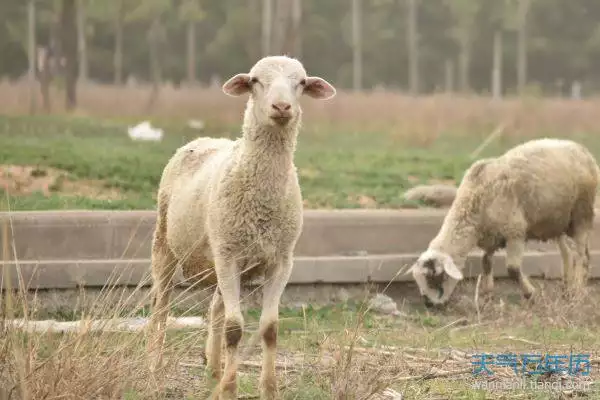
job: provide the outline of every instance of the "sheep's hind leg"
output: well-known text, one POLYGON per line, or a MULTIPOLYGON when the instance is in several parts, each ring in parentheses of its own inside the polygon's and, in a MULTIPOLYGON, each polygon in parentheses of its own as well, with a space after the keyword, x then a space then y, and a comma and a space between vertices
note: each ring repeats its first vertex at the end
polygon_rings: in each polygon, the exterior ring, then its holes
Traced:
POLYGON ((575 230, 573 238, 575 243, 576 253, 575 261, 572 272, 573 278, 570 284, 571 289, 578 291, 582 289, 586 285, 589 273, 590 262, 589 245, 588 243, 590 234, 590 229, 586 226, 582 226, 575 230))
POLYGON ((594 217, 594 210, 593 206, 595 197, 595 193, 589 193, 588 197, 583 197, 575 204, 571 218, 571 230, 570 235, 573 239, 575 246, 575 254, 572 273, 572 279, 569 283, 568 292, 577 293, 584 288, 588 280, 590 259, 589 248, 589 240, 592 229, 593 231, 594 217))
POLYGON ((168 318, 169 304, 172 287, 172 279, 177 266, 175 257, 167 246, 165 242, 161 241, 161 235, 159 232, 155 237, 152 252, 152 276, 153 280, 152 291, 152 303, 150 321, 148 327, 148 334, 147 351, 150 358, 149 366, 153 374, 160 366, 162 362, 162 355, 164 343, 167 318, 168 318))
POLYGON ((563 289, 566 293, 572 285, 573 279, 573 264, 572 253, 570 248, 567 242, 567 237, 564 233, 557 239, 557 244, 560 252, 562 263, 563 289))
POLYGON ((210 307, 209 328, 208 337, 206 343, 207 370, 214 379, 220 379, 222 375, 221 354, 223 335, 223 329, 224 305, 222 297, 217 286, 214 292, 210 307))
POLYGON ((494 286, 494 278, 492 268, 492 259, 494 252, 492 251, 486 251, 482 258, 482 267, 483 273, 482 286, 481 291, 483 295, 489 296, 492 294, 494 286))
POLYGON ((522 261, 525 248, 525 241, 521 239, 512 239, 507 241, 506 250, 506 260, 507 270, 509 277, 520 285, 523 295, 527 299, 531 299, 535 293, 535 289, 529 280, 528 277, 523 274, 522 269, 522 261))
POLYGON ((277 381, 275 367, 277 347, 278 325, 278 317, 280 300, 285 288, 291 274, 293 263, 293 255, 288 255, 281 263, 273 268, 267 268, 263 290, 263 303, 259 325, 259 330, 262 335, 262 344, 263 356, 260 383, 261 398, 271 400, 276 399, 278 395, 277 381))

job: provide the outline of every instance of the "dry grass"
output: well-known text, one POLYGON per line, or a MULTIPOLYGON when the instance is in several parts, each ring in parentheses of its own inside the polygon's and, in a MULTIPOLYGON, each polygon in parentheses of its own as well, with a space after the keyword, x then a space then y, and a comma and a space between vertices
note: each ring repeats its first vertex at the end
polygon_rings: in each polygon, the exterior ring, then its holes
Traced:
MULTIPOLYGON (((507 134, 528 136, 545 132, 551 135, 568 135, 575 132, 598 133, 597 110, 600 105, 600 99, 578 100, 563 99, 513 98, 498 101, 476 96, 469 97, 443 94, 416 98, 392 92, 383 91, 358 93, 339 91, 335 98, 327 102, 305 100, 303 104, 306 114, 311 116, 306 123, 327 133, 330 129, 356 132, 386 132, 400 140, 409 140, 414 143, 426 145, 441 135, 450 133, 465 134, 476 132, 486 135, 501 123, 511 123, 507 134)), ((89 84, 78 86, 79 114, 106 117, 144 117, 149 114, 164 118, 200 118, 224 126, 238 126, 246 98, 233 99, 224 95, 219 88, 194 88, 163 86, 158 100, 153 110, 148 110, 145 105, 151 89, 145 86, 125 87, 89 84)), ((7 114, 23 114, 28 112, 29 102, 26 83, 0 83, 0 110, 7 114)), ((55 88, 52 92, 52 112, 63 113, 63 93, 55 88)))
MULTIPOLYGON (((466 282, 459 286, 449 307, 442 310, 427 310, 422 306, 416 286, 407 284, 389 287, 385 292, 399 302, 399 309, 407 317, 393 317, 369 311, 364 300, 320 308, 304 305, 299 309, 282 308, 280 318, 280 337, 277 366, 282 399, 342 400, 393 399, 392 393, 402 393, 409 399, 440 399, 517 398, 528 399, 563 398, 570 394, 565 390, 551 393, 538 390, 486 393, 472 388, 475 382, 514 380, 517 375, 509 367, 494 367, 495 376, 488 378, 472 377, 472 354, 506 352, 551 354, 590 353, 594 363, 591 376, 572 378, 577 382, 599 380, 600 342, 598 332, 600 313, 596 305, 600 295, 600 288, 592 283, 586 292, 568 302, 557 296, 557 282, 537 281, 539 296, 533 304, 523 303, 516 284, 497 281, 494 298, 476 299, 474 282, 466 282)), ((205 329, 170 332, 165 350, 162 385, 157 387, 148 376, 144 332, 92 332, 89 324, 83 323, 80 331, 65 333, 28 333, 6 326, 0 339, 0 398, 33 399, 180 399, 207 398, 213 383, 203 375, 205 329)), ((131 291, 109 286, 84 316, 83 320, 144 315, 148 297, 136 296, 141 290, 141 285, 131 291)), ((239 381, 241 399, 257 398, 257 384, 260 367, 260 343, 246 349, 248 356, 241 361, 239 381)), ((8 311, 19 308, 19 312, 31 320, 35 319, 35 308, 24 293, 16 291, 15 296, 4 296, 3 308, 8 311)), ((258 327, 259 309, 245 309, 246 329, 245 342, 250 342, 258 327)), ((544 374, 537 381, 554 382, 569 380, 555 374, 544 374)), ((172 306, 176 308, 191 294, 189 289, 176 296, 172 306)), ((592 397, 600 393, 591 385, 583 395, 592 397)), ((379 290, 372 287, 365 291, 367 295, 379 290)), ((79 298, 85 303, 85 291, 79 298)))

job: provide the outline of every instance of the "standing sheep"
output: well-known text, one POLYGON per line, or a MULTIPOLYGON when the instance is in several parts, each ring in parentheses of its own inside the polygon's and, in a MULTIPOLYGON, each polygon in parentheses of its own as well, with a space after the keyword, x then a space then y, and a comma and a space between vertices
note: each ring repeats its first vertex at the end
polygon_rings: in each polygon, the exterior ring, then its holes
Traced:
POLYGON ((158 213, 152 248, 153 308, 150 329, 154 334, 148 348, 154 355, 153 370, 160 362, 172 280, 177 264, 181 265, 185 278, 202 287, 217 284, 210 307, 209 330, 206 346, 207 367, 215 378, 221 378, 218 389, 223 399, 237 398, 237 360, 244 322, 240 305, 241 285, 264 275, 263 302, 259 331, 262 337, 263 359, 261 374, 261 396, 272 400, 277 394, 275 367, 279 301, 292 271, 294 247, 301 233, 303 221, 302 197, 294 164, 294 155, 302 114, 298 101, 302 93, 319 100, 332 98, 336 92, 333 86, 320 77, 308 77, 301 61, 283 56, 271 56, 259 60, 249 72, 235 75, 223 85, 223 91, 232 97, 250 93, 245 110, 241 138, 234 141, 226 139, 199 138, 178 149, 164 169, 158 192, 158 213), (221 371, 221 353, 223 337, 226 351, 225 370, 221 371))
POLYGON ((586 282, 590 261, 588 243, 594 220, 594 205, 600 172, 593 156, 584 146, 569 140, 547 138, 527 142, 517 146, 497 158, 484 159, 477 161, 467 170, 459 187, 453 204, 446 216, 438 234, 430 243, 428 248, 409 269, 417 283, 427 305, 442 304, 448 300, 457 284, 463 277, 462 271, 468 253, 476 246, 484 250, 482 292, 493 291, 492 256, 497 249, 506 249, 506 259, 509 276, 520 284, 524 297, 530 299, 536 291, 521 269, 522 259, 527 240, 557 240, 563 262, 564 280, 566 288, 570 289, 582 287, 586 282), (577 258, 572 265, 566 235, 574 239, 577 258))

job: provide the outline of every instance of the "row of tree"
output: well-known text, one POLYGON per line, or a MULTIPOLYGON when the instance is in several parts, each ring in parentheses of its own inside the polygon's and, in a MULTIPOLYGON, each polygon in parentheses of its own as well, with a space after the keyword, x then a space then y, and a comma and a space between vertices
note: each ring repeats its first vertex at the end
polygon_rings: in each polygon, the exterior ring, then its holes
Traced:
POLYGON ((545 92, 566 92, 573 81, 581 82, 588 91, 594 91, 600 82, 600 0, 222 0, 4 0, 0 5, 0 76, 19 77, 29 68, 31 76, 37 77, 44 91, 57 75, 64 78, 69 108, 76 103, 76 82, 91 80, 121 85, 128 76, 153 82, 157 91, 160 82, 168 80, 176 84, 206 82, 248 69, 261 55, 287 53, 301 58, 311 72, 325 76, 340 87, 359 89, 381 85, 405 90, 415 94, 439 90, 491 92, 495 97, 507 92, 522 92, 533 85, 545 92))

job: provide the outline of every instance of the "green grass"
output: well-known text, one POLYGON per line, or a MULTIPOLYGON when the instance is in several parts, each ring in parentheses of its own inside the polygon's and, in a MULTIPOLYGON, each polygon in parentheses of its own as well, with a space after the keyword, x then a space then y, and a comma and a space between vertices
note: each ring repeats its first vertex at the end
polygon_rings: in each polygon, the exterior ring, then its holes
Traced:
MULTIPOLYGON (((58 116, 0 116, 0 158, 3 164, 32 165, 43 171, 44 166, 63 170, 70 180, 98 179, 104 186, 119 189, 122 199, 107 200, 63 194, 58 187, 50 196, 35 193, 10 199, 10 207, 15 210, 86 209, 151 209, 155 207, 155 195, 163 168, 175 149, 197 136, 198 132, 186 126, 184 120, 159 120, 152 123, 166 130, 162 143, 130 141, 126 133, 127 126, 137 121, 113 119, 109 120, 58 116)), ((296 159, 304 198, 310 208, 353 208, 364 207, 364 198, 381 208, 414 207, 403 200, 402 194, 417 183, 438 179, 459 181, 465 169, 471 162, 468 156, 481 142, 488 132, 446 132, 426 146, 420 146, 418 138, 401 139, 379 132, 352 132, 314 126, 307 123, 299 138, 296 159)), ((489 146, 481 156, 498 154, 525 138, 506 137, 500 139, 489 146)), ((209 126, 201 135, 220 137, 224 131, 231 132, 230 138, 236 137, 239 127, 209 126)), ((579 138, 600 156, 600 141, 579 134, 579 138)), ((2 196, 2 208, 8 208, 6 196, 2 196)))

